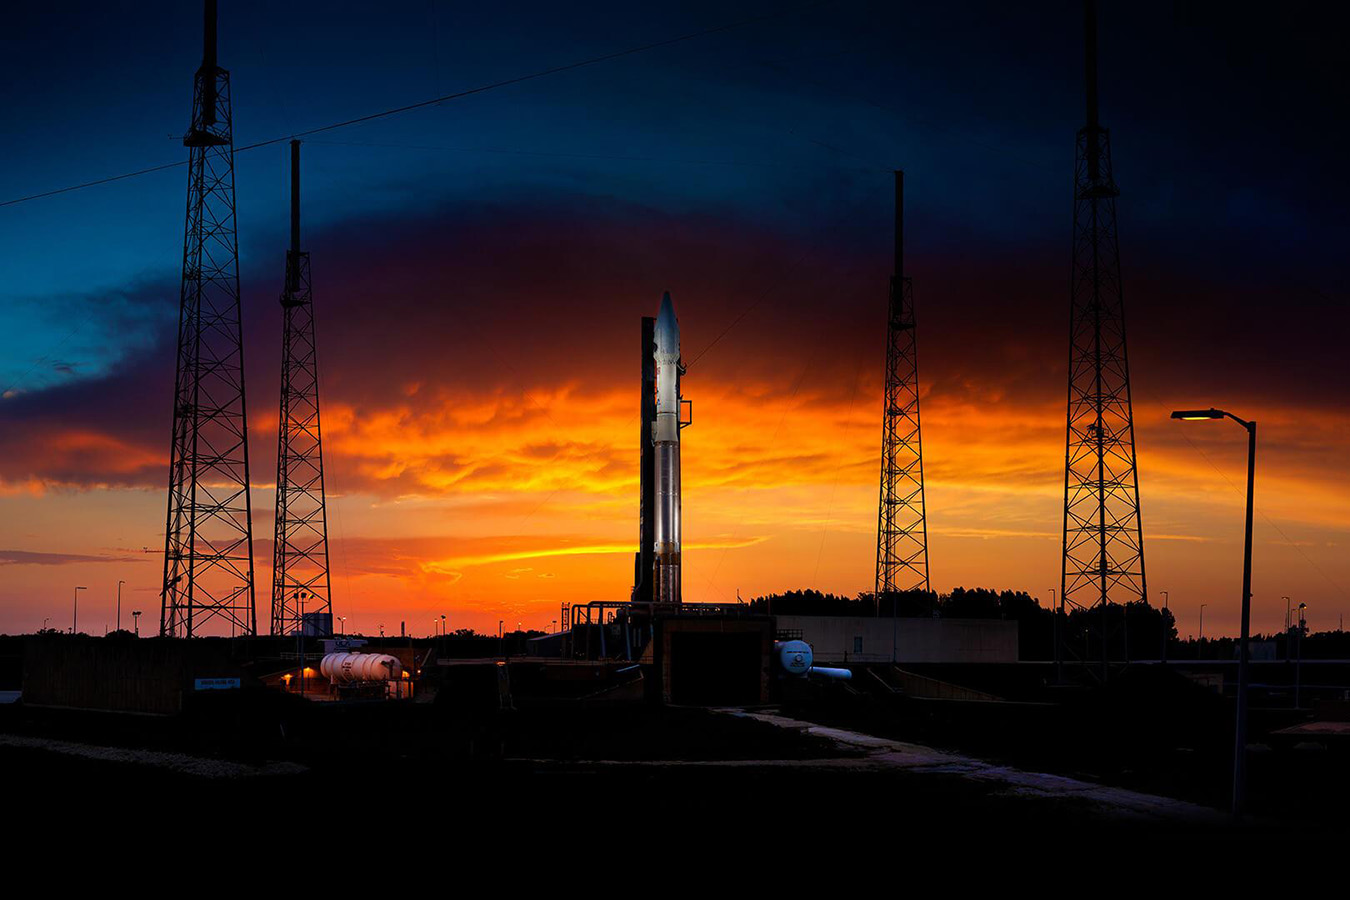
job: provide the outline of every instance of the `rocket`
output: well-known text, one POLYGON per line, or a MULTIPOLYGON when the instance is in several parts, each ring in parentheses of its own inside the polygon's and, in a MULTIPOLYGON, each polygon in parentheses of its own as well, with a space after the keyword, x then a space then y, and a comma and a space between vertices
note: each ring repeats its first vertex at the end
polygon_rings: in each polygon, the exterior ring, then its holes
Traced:
POLYGON ((670 295, 667 291, 663 297, 654 330, 653 354, 656 370, 656 413, 651 436, 655 453, 654 467, 655 491, 653 585, 656 603, 681 603, 681 515, 680 408, 681 404, 680 379, 685 371, 680 359, 680 341, 679 328, 670 295))

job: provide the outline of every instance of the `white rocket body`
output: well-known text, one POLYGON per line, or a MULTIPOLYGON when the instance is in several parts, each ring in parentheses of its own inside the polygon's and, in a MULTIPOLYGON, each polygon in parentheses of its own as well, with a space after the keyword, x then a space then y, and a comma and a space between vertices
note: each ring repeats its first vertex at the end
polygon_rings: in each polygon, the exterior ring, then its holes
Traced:
POLYGON ((655 349, 657 400, 653 430, 655 487, 654 556, 654 600, 661 603, 681 603, 681 508, 680 453, 680 377, 681 373, 679 328, 669 293, 664 293, 655 328, 655 349))

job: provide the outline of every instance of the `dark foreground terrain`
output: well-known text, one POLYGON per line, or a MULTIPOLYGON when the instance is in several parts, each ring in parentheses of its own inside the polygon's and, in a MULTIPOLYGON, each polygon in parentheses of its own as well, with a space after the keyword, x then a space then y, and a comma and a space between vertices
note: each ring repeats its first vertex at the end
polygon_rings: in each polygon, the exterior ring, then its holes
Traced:
POLYGON ((213 714, 199 721, 109 716, 11 707, 0 710, 0 768, 9 787, 7 809, 22 816, 26 834, 67 826, 73 811, 99 810, 131 829, 174 821, 190 828, 267 830, 354 829, 365 837, 402 829, 533 852, 589 853, 654 826, 684 842, 708 842, 727 851, 797 847, 824 864, 836 852, 891 852, 900 838, 909 850, 923 844, 950 849, 970 840, 1005 848, 1049 846, 1068 837, 1148 842, 1303 839, 1327 833, 1327 827, 1265 820, 1236 827, 1211 810, 1180 803, 1143 814, 1071 788, 1017 785, 986 764, 974 777, 961 762, 891 763, 892 751, 834 741, 823 733, 716 711, 638 706, 603 709, 541 708, 519 710, 501 730, 449 735, 430 706, 374 704, 346 709, 287 709, 290 718, 272 735, 256 721, 213 714))

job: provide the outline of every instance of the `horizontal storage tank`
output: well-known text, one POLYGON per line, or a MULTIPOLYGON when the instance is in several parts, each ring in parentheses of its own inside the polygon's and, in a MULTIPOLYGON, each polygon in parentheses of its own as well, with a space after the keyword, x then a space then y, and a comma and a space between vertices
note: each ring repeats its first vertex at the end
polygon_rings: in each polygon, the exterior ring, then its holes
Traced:
POLYGON ((349 652, 345 651, 326 654, 320 663, 320 672, 334 683, 345 684, 360 682, 385 681, 398 680, 402 674, 402 664, 396 656, 385 654, 349 652))
POLYGON ((811 645, 802 640, 795 639, 775 642, 774 648, 776 661, 783 673, 795 677, 808 676, 836 680, 848 680, 852 678, 850 669, 818 667, 814 665, 813 651, 811 645))
POLYGON ((809 644, 801 640, 788 640, 775 643, 774 647, 776 659, 782 671, 789 675, 800 676, 807 674, 813 666, 813 651, 809 644))

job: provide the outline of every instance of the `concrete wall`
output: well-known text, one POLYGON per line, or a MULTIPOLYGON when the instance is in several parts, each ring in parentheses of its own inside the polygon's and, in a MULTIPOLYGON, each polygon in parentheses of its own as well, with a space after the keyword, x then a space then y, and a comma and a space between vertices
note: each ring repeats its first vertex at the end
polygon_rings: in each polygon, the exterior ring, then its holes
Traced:
POLYGON ((22 700, 26 705, 167 715, 182 711, 185 695, 192 692, 197 678, 239 678, 242 684, 256 683, 232 656, 230 642, 220 638, 181 640, 120 638, 114 639, 58 635, 26 638, 22 700))
POLYGON ((800 632, 803 639, 812 645, 816 662, 825 665, 849 663, 890 662, 894 656, 897 662, 951 663, 958 662, 1002 663, 1018 661, 1018 626, 1016 621, 973 619, 897 618, 808 616, 780 616, 776 616, 776 628, 780 636, 785 632, 800 632))

